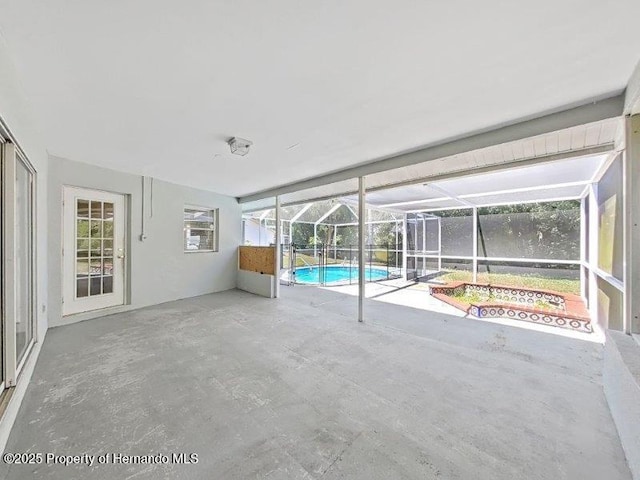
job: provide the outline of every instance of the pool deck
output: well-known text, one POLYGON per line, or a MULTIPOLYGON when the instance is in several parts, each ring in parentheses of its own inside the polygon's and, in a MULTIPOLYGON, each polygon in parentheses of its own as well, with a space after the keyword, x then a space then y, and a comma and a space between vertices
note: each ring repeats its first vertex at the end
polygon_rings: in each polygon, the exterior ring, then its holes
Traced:
MULTIPOLYGON (((365 294, 368 299, 432 312, 441 313, 457 317, 462 317, 480 321, 509 326, 592 342, 604 343, 604 336, 599 332, 586 333, 547 325, 505 318, 475 317, 430 295, 429 291, 430 283, 407 281, 401 279, 394 280, 366 283, 365 294)), ((318 287, 339 293, 354 296, 358 296, 358 284, 352 285, 318 287)))

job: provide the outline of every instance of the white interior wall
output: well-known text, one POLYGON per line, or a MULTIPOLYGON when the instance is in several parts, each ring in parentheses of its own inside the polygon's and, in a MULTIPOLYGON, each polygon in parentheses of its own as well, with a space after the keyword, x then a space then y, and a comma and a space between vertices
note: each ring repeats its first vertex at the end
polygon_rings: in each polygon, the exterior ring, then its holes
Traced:
POLYGON ((36 238, 37 260, 37 303, 36 307, 37 315, 37 329, 38 341, 42 340, 47 328, 47 234, 46 230, 47 220, 47 183, 48 161, 47 153, 38 130, 27 98, 22 89, 4 39, 0 33, 0 115, 36 170, 36 178, 37 202, 36 209, 37 215, 36 238))
POLYGON ((62 211, 61 206, 62 184, 68 184, 114 191, 130 195, 132 245, 128 252, 131 265, 130 287, 131 291, 129 309, 236 287, 237 247, 241 241, 241 211, 236 199, 209 192, 158 181, 154 181, 155 217, 147 221, 147 241, 143 243, 135 240, 140 231, 141 215, 141 181, 139 177, 66 160, 50 158, 31 110, 30 102, 23 90, 4 39, 0 33, 0 116, 8 127, 15 140, 36 170, 36 302, 35 306, 37 343, 24 369, 0 422, 0 450, 3 450, 27 387, 48 327, 64 323, 61 316, 61 241, 62 211), (220 222, 219 253, 183 253, 183 204, 192 204, 220 208, 220 222))
POLYGON ((16 387, 3 413, 0 423, 0 451, 4 451, 4 448, 35 366, 48 326, 48 301, 47 278, 48 270, 47 227, 47 189, 48 159, 47 152, 31 111, 30 105, 18 79, 13 62, 7 50, 6 43, 0 32, 0 115, 10 130, 16 141, 23 150, 36 170, 36 189, 37 193, 36 216, 36 266, 37 270, 36 281, 36 298, 34 309, 36 317, 36 343, 21 373, 16 387))
POLYGON ((50 264, 49 280, 50 310, 50 325, 54 326, 85 319, 86 313, 62 318, 62 192, 65 185, 108 191, 128 195, 130 242, 126 252, 129 266, 129 285, 130 303, 123 307, 116 307, 111 311, 121 311, 228 289, 235 288, 237 272, 237 249, 241 242, 241 209, 235 198, 157 180, 153 181, 153 216, 151 217, 151 185, 148 181, 145 188, 146 208, 145 228, 147 239, 143 242, 139 240, 142 226, 142 177, 56 157, 50 157, 48 244, 50 264), (184 253, 183 245, 183 209, 186 204, 219 209, 219 252, 184 253))

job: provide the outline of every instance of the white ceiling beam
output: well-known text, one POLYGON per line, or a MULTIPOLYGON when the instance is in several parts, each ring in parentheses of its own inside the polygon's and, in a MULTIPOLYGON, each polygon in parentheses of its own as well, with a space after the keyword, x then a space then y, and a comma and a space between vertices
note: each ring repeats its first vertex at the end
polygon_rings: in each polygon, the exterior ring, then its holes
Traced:
POLYGON ((416 200, 383 204, 379 205, 380 208, 387 208, 401 206, 406 206, 410 205, 442 201, 450 199, 448 195, 447 197, 432 198, 416 200))
POLYGON ((502 124, 431 144, 424 148, 406 153, 380 159, 364 164, 306 180, 283 185, 238 198, 239 203, 246 203, 277 195, 281 195, 293 192, 403 167, 514 141, 576 126, 620 116, 623 112, 625 97, 620 91, 612 93, 560 108, 502 124))
MULTIPOLYGON (((457 171, 421 179, 420 183, 427 181, 435 183, 437 181, 452 180, 465 177, 474 177, 498 171, 503 171, 508 168, 522 168, 536 165, 559 162, 563 160, 586 158, 605 153, 610 153, 615 155, 617 151, 613 149, 613 143, 566 153, 549 155, 532 159, 522 160, 509 164, 493 165, 476 169, 472 171, 457 171)), ((430 202, 446 200, 450 197, 433 199, 411 200, 404 202, 396 202, 388 204, 368 204, 368 208, 387 210, 403 214, 407 211, 399 207, 424 204, 430 202)), ((404 183, 400 185, 370 188, 367 192, 372 193, 416 184, 417 180, 412 180, 411 183, 404 183)), ((306 200, 312 202, 335 199, 337 195, 329 195, 306 200)), ((262 211, 273 207, 262 206, 242 211, 244 213, 262 211)), ((543 187, 522 187, 532 190, 547 188, 563 184, 556 184, 543 187)), ((282 206, 300 205, 301 201, 287 203, 283 202, 282 206)), ((463 194, 462 198, 471 194, 463 194)), ((339 197, 343 197, 349 194, 344 194, 339 197)), ((350 192, 356 195, 357 192, 350 192)))
POLYGON ((337 203, 328 211, 315 222, 316 225, 319 224, 337 210, 344 204, 340 203, 337 203))
MULTIPOLYGON (((469 194, 464 194, 456 196, 452 194, 448 197, 439 199, 442 201, 450 199, 462 202, 464 200, 480 198, 488 196, 519 193, 569 187, 580 186, 588 186, 593 181, 589 180, 584 181, 568 182, 554 184, 550 184, 517 188, 511 189, 469 194)), ((407 202, 407 205, 426 203, 433 201, 429 198, 428 200, 407 202)), ((443 193, 448 191, 440 187, 429 183, 429 187, 433 188, 443 193)), ((468 202, 463 205, 468 207, 481 206, 476 202, 468 202)), ((515 198, 514 201, 505 204, 519 203, 515 198)), ((445 209, 434 207, 433 211, 445 209)), ((416 211, 425 211, 423 208, 416 211)), ((458 207, 445 207, 454 209, 458 207)))
POLYGON ((246 209, 242 209, 242 214, 247 214, 265 211, 265 210, 269 210, 274 208, 274 205, 268 204, 264 205, 258 205, 250 207, 247 205, 243 205, 247 207, 246 209))
MULTIPOLYGON (((401 221, 396 219, 394 220, 388 220, 366 221, 365 224, 368 225, 381 224, 388 223, 395 223, 399 221, 401 221)), ((347 226, 355 226, 359 224, 360 223, 355 222, 351 223, 331 224, 328 225, 340 227, 347 226)))
POLYGON ((269 210, 265 210, 259 217, 260 221, 264 220, 269 214, 271 210, 272 209, 267 209, 269 210))
POLYGON ((368 188, 368 192, 373 192, 410 185, 421 184, 464 177, 477 176, 498 171, 511 170, 525 168, 532 166, 564 161, 564 160, 584 158, 590 157, 613 151, 615 146, 612 142, 594 147, 590 147, 546 155, 538 157, 526 158, 470 168, 463 168, 459 170, 454 170, 449 172, 422 177, 414 178, 410 180, 387 185, 368 188))
POLYGON ((450 199, 456 201, 462 205, 470 207, 475 207, 476 205, 469 201, 463 199, 459 196, 453 193, 442 187, 432 184, 425 184, 425 186, 428 186, 433 189, 445 195, 448 195, 450 199))
MULTIPOLYGON (((469 176, 475 176, 507 169, 515 169, 565 160, 583 158, 610 152, 615 148, 613 143, 592 147, 527 159, 514 160, 505 163, 495 164, 469 169, 458 170, 431 176, 415 178, 409 181, 398 182, 393 184, 367 188, 367 192, 371 193, 411 185, 420 184, 469 176)), ((352 195, 357 195, 358 191, 344 191, 340 194, 332 194, 315 196, 282 203, 283 207, 302 204, 300 203, 322 201, 352 195)), ((243 213, 259 211, 273 208, 273 203, 251 208, 243 209, 243 213)), ((370 208, 391 208, 380 205, 374 205, 370 208)))
MULTIPOLYGON (((465 169, 453 171, 442 174, 416 178, 409 181, 405 181, 392 184, 368 188, 367 192, 372 193, 410 185, 423 184, 427 182, 433 182, 471 176, 477 176, 497 171, 503 171, 506 169, 514 169, 525 168, 531 166, 557 162, 570 159, 574 159, 585 158, 614 151, 614 144, 610 143, 603 145, 538 157, 525 159, 515 160, 504 163, 489 165, 472 169, 465 169)), ((343 192, 341 195, 332 194, 307 198, 290 202, 283 202, 282 205, 287 206, 296 205, 305 202, 311 202, 322 201, 350 195, 357 195, 358 191, 343 192)), ((251 212, 264 210, 266 208, 273 208, 273 205, 267 205, 244 210, 244 212, 251 212)), ((377 208, 389 208, 378 204, 377 208)))
POLYGON ((588 185, 593 182, 590 180, 584 180, 582 181, 568 182, 553 184, 540 185, 510 189, 487 192, 468 194, 459 195, 460 199, 475 198, 480 198, 486 196, 501 195, 506 194, 521 193, 551 189, 588 185))
POLYGON ((554 197, 539 199, 535 199, 513 202, 515 201, 493 202, 483 204, 479 204, 477 208, 484 207, 489 207, 509 205, 519 204, 542 203, 556 202, 576 200, 580 200, 580 195, 566 195, 564 196, 554 197))
POLYGON ((587 186, 586 184, 580 195, 581 200, 582 199, 585 198, 588 194, 590 187, 589 183, 587 186))
POLYGON ((346 204, 347 207, 355 217, 357 219, 359 219, 358 215, 354 210, 349 204, 346 204))
POLYGON ((313 204, 313 202, 309 202, 311 203, 308 203, 296 214, 291 218, 290 222, 293 223, 299 219, 313 204))
POLYGON ((616 158, 620 153, 617 151, 613 151, 608 154, 603 160, 598 168, 592 177, 590 183, 594 183, 599 182, 611 165, 616 158))
POLYGON ((406 212, 407 214, 416 213, 425 213, 441 211, 455 210, 466 209, 471 209, 471 207, 450 206, 448 207, 441 207, 431 208, 421 209, 407 210, 406 212))
MULTIPOLYGON (((518 201, 479 203, 475 205, 477 208, 499 206, 519 204, 542 203, 576 200, 582 198, 578 195, 571 195, 569 196, 554 197, 548 198, 522 200, 518 201)), ((405 213, 418 213, 442 211, 460 209, 461 207, 443 207, 441 208, 433 208, 413 210, 409 210, 405 213)), ((464 208, 472 208, 470 207, 462 207, 464 208)))

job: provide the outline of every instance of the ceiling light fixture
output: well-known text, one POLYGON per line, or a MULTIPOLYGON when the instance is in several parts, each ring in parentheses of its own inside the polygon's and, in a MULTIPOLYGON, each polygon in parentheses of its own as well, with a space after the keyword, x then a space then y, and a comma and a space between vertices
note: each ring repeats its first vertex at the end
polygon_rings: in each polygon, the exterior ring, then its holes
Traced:
POLYGON ((250 147, 253 143, 251 141, 237 137, 232 137, 227 143, 229 144, 230 148, 232 154, 243 156, 248 155, 250 147))

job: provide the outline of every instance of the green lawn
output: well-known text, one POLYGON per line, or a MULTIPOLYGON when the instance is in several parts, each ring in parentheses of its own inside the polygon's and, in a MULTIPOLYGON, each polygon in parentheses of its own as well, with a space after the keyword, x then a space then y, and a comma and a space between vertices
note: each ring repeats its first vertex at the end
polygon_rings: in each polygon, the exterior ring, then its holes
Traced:
MULTIPOLYGON (((522 275, 489 273, 479 273, 477 277, 478 283, 485 283, 508 286, 527 288, 536 288, 553 291, 560 293, 580 294, 580 281, 576 280, 549 278, 532 275, 522 275)), ((458 270, 450 270, 435 279, 440 282, 454 282, 458 281, 469 282, 473 281, 471 272, 458 270)), ((298 253, 296 256, 296 267, 304 267, 310 265, 317 265, 317 260, 311 255, 298 253)), ((283 261, 282 268, 289 268, 289 256, 286 252, 283 256, 283 261)), ((341 259, 335 260, 329 257, 326 264, 343 264, 341 259)), ((375 266, 377 262, 371 262, 375 266)))
MULTIPOLYGON (((296 255, 296 267, 303 267, 311 265, 317 265, 319 261, 312 256, 314 255, 310 255, 298 253, 296 255)), ((289 253, 283 254, 282 268, 289 268, 289 253)), ((329 258, 327 260, 327 264, 331 264, 342 263, 340 259, 336 260, 329 258)))
MULTIPOLYGON (((576 280, 549 278, 531 275, 521 275, 488 273, 478 273, 477 278, 477 283, 485 283, 508 286, 527 288, 536 288, 554 291, 560 293, 580 294, 580 281, 576 280)), ((471 282, 473 278, 472 273, 467 271, 453 270, 449 270, 443 275, 437 277, 437 281, 452 282, 460 281, 467 282, 471 282)))

